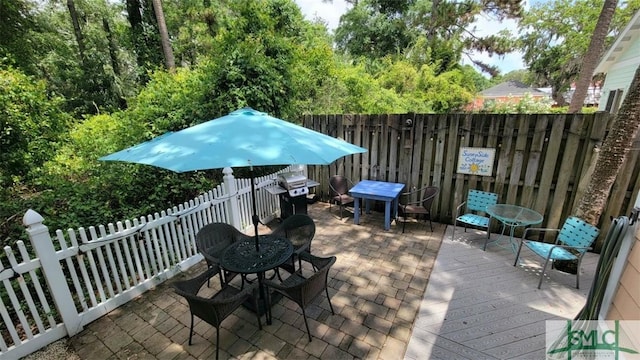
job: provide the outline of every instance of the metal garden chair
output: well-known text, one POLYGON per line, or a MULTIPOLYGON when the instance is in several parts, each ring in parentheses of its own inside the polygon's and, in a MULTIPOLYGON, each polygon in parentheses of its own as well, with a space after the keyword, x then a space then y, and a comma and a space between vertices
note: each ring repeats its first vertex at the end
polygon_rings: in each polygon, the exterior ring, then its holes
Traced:
POLYGON ((401 194, 401 197, 406 200, 398 205, 399 215, 404 218, 402 231, 404 234, 407 220, 407 215, 425 215, 425 221, 429 221, 431 232, 433 229, 431 218, 431 207, 433 202, 439 191, 439 188, 434 186, 427 186, 420 189, 401 194), (418 201, 410 201, 414 195, 421 195, 418 201))
MULTIPOLYGON (((216 269, 210 267, 207 271, 192 279, 177 281, 172 284, 176 293, 182 296, 188 301, 191 320, 190 322, 189 345, 191 345, 194 326, 194 316, 197 317, 211 325, 216 329, 216 359, 219 359, 219 350, 220 338, 219 329, 222 322, 240 306, 244 302, 251 299, 255 308, 258 309, 257 298, 257 293, 253 285, 241 290, 229 285, 223 286, 221 290, 216 293, 210 298, 205 298, 198 295, 198 293, 203 284, 216 274, 216 269)), ((260 315, 256 313, 259 329, 262 329, 260 315)))
POLYGON ((326 257, 317 257, 305 252, 300 254, 300 258, 310 263, 315 271, 313 274, 305 278, 302 274, 297 272, 292 274, 283 281, 279 282, 268 280, 264 281, 268 288, 267 294, 270 296, 271 289, 294 301, 301 308, 310 343, 312 340, 307 320, 305 309, 318 295, 324 291, 327 297, 332 314, 335 314, 331 302, 328 290, 328 273, 331 267, 336 261, 336 256, 326 257))
POLYGON ((340 206, 340 217, 342 220, 343 214, 343 210, 345 206, 349 205, 354 203, 355 199, 349 195, 349 191, 354 185, 352 181, 346 177, 341 175, 335 175, 330 178, 329 183, 329 193, 330 197, 329 202, 331 212, 331 204, 336 204, 340 206))
POLYGON ((301 269, 301 260, 298 256, 303 252, 310 252, 310 248, 316 229, 315 223, 312 218, 305 214, 294 214, 285 219, 277 228, 273 230, 272 235, 286 238, 293 244, 294 250, 291 257, 287 263, 279 266, 290 272, 295 272, 295 263, 297 259, 301 269))
POLYGON ((542 269, 538 286, 538 289, 540 289, 548 263, 558 260, 577 260, 576 288, 579 288, 580 268, 581 261, 586 251, 590 250, 593 243, 599 235, 599 229, 577 217, 568 217, 561 229, 537 228, 526 228, 519 245, 514 264, 516 267, 521 251, 523 244, 537 255, 545 259, 542 269), (543 232, 556 232, 557 235, 554 243, 548 243, 532 240, 527 240, 527 235, 534 231, 543 232))
POLYGON ((489 227, 490 223, 490 218, 486 213, 487 206, 496 204, 498 199, 498 195, 494 193, 476 190, 469 190, 466 201, 462 202, 456 209, 456 214, 454 220, 454 226, 452 236, 452 241, 454 238, 457 222, 464 224, 465 232, 469 226, 485 229, 487 232, 487 237, 484 244, 483 250, 486 250, 487 243, 490 237, 489 227))
MULTIPOLYGON (((227 271, 223 271, 220 267, 220 258, 224 250, 230 245, 238 241, 249 240, 253 238, 242 233, 233 226, 226 223, 217 222, 208 224, 201 228, 196 235, 196 249, 203 255, 209 268, 217 270, 211 276, 219 275, 221 286, 229 283, 238 273, 227 271)), ((243 284, 246 279, 243 275, 243 284)))

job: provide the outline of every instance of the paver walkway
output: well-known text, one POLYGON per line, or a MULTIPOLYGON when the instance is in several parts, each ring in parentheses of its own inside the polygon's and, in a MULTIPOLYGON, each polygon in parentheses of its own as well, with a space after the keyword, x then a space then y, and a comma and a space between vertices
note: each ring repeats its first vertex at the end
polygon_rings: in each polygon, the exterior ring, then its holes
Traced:
MULTIPOLYGON (((400 226, 393 225, 390 231, 383 231, 383 215, 378 213, 366 214, 361 217, 361 225, 355 226, 351 217, 340 218, 337 206, 330 213, 327 203, 309 205, 309 214, 316 221, 317 229, 311 248, 313 254, 336 255, 337 261, 329 275, 331 300, 337 315, 332 315, 325 297, 320 296, 307 310, 313 341, 308 341, 301 312, 293 302, 283 299, 273 306, 273 324, 258 330, 254 314, 242 307, 223 322, 220 342, 221 358, 255 359, 350 359, 355 358, 378 359, 401 359, 410 338, 412 329, 442 237, 445 226, 434 224, 434 232, 429 232, 423 223, 407 225, 406 233, 402 235, 400 226)), ((185 300, 173 292, 172 288, 166 283, 88 325, 79 335, 72 337, 69 343, 81 359, 207 359, 215 357, 215 329, 202 321, 196 321, 193 345, 188 345, 189 310, 185 300)), ((187 271, 186 278, 204 269, 204 263, 187 271)))
MULTIPOLYGON (((451 241, 451 227, 434 223, 434 233, 429 232, 424 224, 408 224, 405 235, 395 223, 389 231, 383 231, 383 214, 377 213, 363 215, 359 226, 354 226, 352 216, 339 219, 337 207, 330 213, 327 204, 320 203, 309 206, 310 216, 316 220, 317 231, 312 244, 314 254, 336 255, 338 259, 329 275, 330 292, 336 315, 331 314, 325 297, 320 296, 308 310, 313 341, 309 343, 300 310, 293 302, 283 299, 273 306, 273 324, 258 330, 254 314, 242 307, 224 321, 221 332, 221 358, 254 359, 409 359, 544 359, 544 319, 572 318, 582 306, 593 277, 597 256, 589 253, 583 262, 582 289, 574 289, 574 276, 553 270, 538 291, 539 260, 526 256, 518 268, 512 267, 514 255, 510 251, 490 246, 485 253, 474 239, 484 236, 473 231, 456 233, 456 241, 451 241)), ((71 352, 64 356, 47 357, 53 359, 212 359, 215 355, 215 330, 205 322, 196 321, 193 345, 188 345, 189 310, 186 302, 166 283, 87 326, 83 332, 69 340, 71 352)), ((178 277, 189 277, 204 270, 204 262, 178 277)), ((46 353, 32 354, 31 359, 45 359, 46 353)), ((209 292, 217 290, 220 284, 216 281, 209 292)), ((262 234, 270 229, 260 228, 262 234)))

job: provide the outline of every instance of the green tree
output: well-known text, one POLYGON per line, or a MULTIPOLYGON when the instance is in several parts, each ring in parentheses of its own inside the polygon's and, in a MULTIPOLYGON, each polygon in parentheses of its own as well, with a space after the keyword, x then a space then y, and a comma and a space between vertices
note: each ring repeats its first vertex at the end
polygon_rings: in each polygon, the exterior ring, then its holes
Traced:
POLYGON ((58 2, 44 3, 37 15, 39 23, 44 24, 36 35, 39 45, 38 52, 37 75, 47 80, 47 85, 50 91, 62 95, 66 100, 66 109, 78 116, 122 108, 126 106, 126 99, 134 94, 138 88, 135 74, 136 68, 132 66, 133 52, 127 52, 122 46, 127 44, 125 31, 126 22, 119 5, 102 0, 74 1, 73 16, 71 16, 68 7, 58 2))
MULTIPOLYGON (((598 18, 605 0, 554 0, 538 4, 525 13, 520 23, 520 47, 523 52, 523 58, 529 69, 535 76, 535 83, 539 86, 550 86, 552 90, 552 96, 558 105, 562 106, 566 104, 563 94, 577 77, 579 69, 588 47, 596 24, 594 20, 598 18)), ((629 0, 624 8, 620 8, 615 12, 607 41, 607 45, 629 20, 634 12, 640 8, 640 0, 629 0)))
MULTIPOLYGON (((361 0, 341 18, 340 26, 336 30, 337 49, 355 57, 362 56, 373 58, 380 58, 386 55, 405 54, 412 50, 414 54, 429 51, 427 58, 431 64, 438 64, 438 73, 456 68, 462 54, 468 54, 467 50, 479 50, 494 54, 503 54, 512 50, 513 45, 506 33, 499 33, 483 37, 473 36, 472 25, 481 12, 499 19, 512 18, 520 16, 521 6, 520 1, 489 2, 470 0, 461 2, 422 0, 403 1, 385 0, 361 0)), ((493 74, 497 73, 497 69, 472 58, 474 62, 484 70, 493 74)))
POLYGON ((219 111, 218 116, 241 107, 248 106, 287 118, 294 118, 298 115, 293 110, 296 91, 293 78, 294 66, 298 52, 297 44, 303 31, 303 17, 298 7, 291 0, 240 0, 232 3, 229 10, 232 15, 225 19, 222 25, 224 29, 215 39, 213 47, 217 49, 215 56, 211 56, 206 65, 207 80, 211 87, 208 94, 212 107, 219 111))
POLYGON ((338 49, 342 50, 355 57, 364 56, 371 58, 380 58, 386 55, 392 55, 402 53, 412 43, 415 33, 409 28, 408 19, 404 14, 408 11, 409 5, 414 1, 386 2, 372 1, 361 1, 341 17, 340 26, 336 30, 336 41, 338 49))
POLYGON ((616 9, 617 0, 605 0, 597 22, 588 48, 582 62, 579 75, 576 84, 576 88, 571 100, 568 112, 573 113, 580 111, 582 109, 592 77, 598 62, 605 48, 606 38, 609 31, 609 27, 616 9))
POLYGON ((135 52, 137 61, 138 73, 143 83, 148 80, 147 73, 163 65, 163 61, 161 47, 160 34, 153 10, 152 0, 126 0, 126 8, 127 18, 129 22, 129 36, 131 47, 135 52))
POLYGON ((534 85, 534 78, 530 71, 525 69, 520 69, 518 70, 514 70, 507 73, 497 78, 496 81, 500 82, 513 81, 517 81, 530 86, 534 85))
POLYGON ((38 56, 35 50, 38 48, 37 39, 33 37, 33 33, 38 31, 39 26, 38 21, 34 14, 36 6, 32 1, 26 0, 0 0, 0 33, 7 36, 0 36, 0 67, 10 66, 21 69, 24 73, 32 75, 37 73, 37 69, 36 65, 38 56))
POLYGON ((35 179, 44 162, 53 156, 55 150, 61 138, 70 125, 70 117, 62 111, 63 99, 56 97, 49 97, 44 83, 13 69, 0 70, 0 111, 3 115, 0 119, 0 188, 8 189, 14 186, 28 184, 35 179))

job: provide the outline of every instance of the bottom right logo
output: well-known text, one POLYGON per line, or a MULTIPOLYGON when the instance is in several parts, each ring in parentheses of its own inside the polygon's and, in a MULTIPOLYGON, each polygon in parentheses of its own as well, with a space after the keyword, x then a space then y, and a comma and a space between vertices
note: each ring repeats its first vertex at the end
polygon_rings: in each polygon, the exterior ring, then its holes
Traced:
POLYGON ((546 359, 613 359, 640 360, 640 320, 602 320, 598 321, 568 320, 548 320, 546 324, 545 332, 546 348, 546 359))

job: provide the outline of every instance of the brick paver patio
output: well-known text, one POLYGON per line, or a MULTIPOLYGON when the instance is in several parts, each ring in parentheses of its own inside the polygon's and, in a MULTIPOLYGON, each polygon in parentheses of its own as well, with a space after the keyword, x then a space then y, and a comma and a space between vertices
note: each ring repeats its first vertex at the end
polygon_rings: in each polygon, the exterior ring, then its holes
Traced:
MULTIPOLYGON (((259 330, 253 313, 242 307, 223 322, 220 337, 220 357, 244 359, 349 359, 356 358, 379 359, 403 359, 411 333, 445 229, 444 225, 434 224, 434 233, 430 232, 423 222, 408 224, 404 235, 400 226, 393 224, 390 231, 383 231, 383 215, 379 213, 366 214, 361 217, 361 225, 353 225, 352 214, 340 220, 338 208, 333 206, 330 213, 327 203, 317 203, 309 206, 309 214, 316 222, 317 229, 312 245, 312 253, 319 255, 336 255, 338 260, 329 273, 329 291, 336 315, 332 315, 326 297, 320 296, 307 310, 313 341, 309 343, 300 309, 291 301, 283 299, 273 306, 273 325, 265 325, 263 316, 263 330, 259 330)), ((169 281, 90 324, 79 334, 70 339, 71 347, 80 359, 206 359, 215 357, 215 328, 196 319, 192 346, 188 344, 190 315, 186 301, 174 293, 169 281)), ((191 277, 205 269, 204 261, 177 278, 191 277)), ((219 286, 217 279, 212 284, 212 292, 219 286)))

